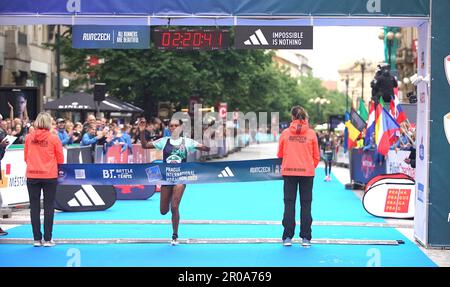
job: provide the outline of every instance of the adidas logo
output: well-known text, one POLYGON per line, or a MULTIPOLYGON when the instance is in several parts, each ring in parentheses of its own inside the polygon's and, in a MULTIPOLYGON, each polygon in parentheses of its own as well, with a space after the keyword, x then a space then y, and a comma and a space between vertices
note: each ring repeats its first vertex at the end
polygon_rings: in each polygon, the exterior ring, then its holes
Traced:
POLYGON ((221 178, 226 177, 234 177, 234 175, 230 168, 228 167, 227 167, 217 176, 221 178))
POLYGON ((93 187, 92 185, 81 185, 82 188, 75 193, 75 197, 68 202, 69 207, 91 206, 100 206, 105 205, 105 203, 97 192, 93 187))
POLYGON ((250 46, 253 45, 269 45, 269 44, 261 30, 262 29, 257 29, 254 34, 250 36, 250 39, 244 42, 244 45, 250 46))

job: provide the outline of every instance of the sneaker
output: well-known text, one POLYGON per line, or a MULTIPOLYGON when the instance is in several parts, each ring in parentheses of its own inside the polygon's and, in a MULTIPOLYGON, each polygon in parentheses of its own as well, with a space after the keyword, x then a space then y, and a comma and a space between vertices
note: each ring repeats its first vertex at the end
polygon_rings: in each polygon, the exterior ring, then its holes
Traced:
POLYGON ((44 241, 43 246, 46 247, 52 247, 56 245, 56 243, 52 240, 48 241, 44 241))
POLYGON ((38 240, 35 240, 33 244, 34 247, 41 247, 42 245, 42 241, 38 240))
POLYGON ((8 232, 7 232, 0 228, 0 236, 4 236, 8 235, 8 232))
POLYGON ((283 240, 283 246, 292 246, 292 239, 288 237, 287 238, 283 240))
POLYGON ((310 247, 311 245, 311 244, 310 240, 303 238, 302 241, 301 245, 306 248, 310 247))
POLYGON ((328 178, 328 182, 331 182, 331 176, 329 174, 328 178))
POLYGON ((325 176, 324 181, 328 181, 328 176, 325 176))
POLYGON ((178 239, 178 235, 177 234, 173 234, 172 237, 171 245, 174 246, 178 245, 179 243, 178 239))

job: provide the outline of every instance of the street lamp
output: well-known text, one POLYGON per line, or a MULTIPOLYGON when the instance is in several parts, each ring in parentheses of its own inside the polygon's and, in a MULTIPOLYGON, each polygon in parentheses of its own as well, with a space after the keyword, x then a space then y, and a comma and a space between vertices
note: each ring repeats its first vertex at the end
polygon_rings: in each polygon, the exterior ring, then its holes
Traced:
POLYGON ((372 62, 367 60, 363 58, 362 59, 355 62, 355 66, 360 66, 361 70, 362 77, 361 82, 361 97, 364 103, 364 74, 366 67, 370 67, 372 63, 370 63, 372 62))
POLYGON ((314 98, 316 99, 309 99, 309 103, 315 104, 317 108, 318 122, 319 123, 321 122, 322 116, 322 112, 320 108, 320 106, 327 104, 331 104, 331 101, 327 99, 318 97, 314 98))
POLYGON ((353 81, 353 78, 350 78, 348 74, 347 74, 345 78, 341 79, 341 81, 344 81, 346 86, 346 111, 348 111, 348 107, 349 91, 349 85, 350 81, 353 81))
POLYGON ((391 70, 396 70, 395 65, 393 65, 391 60, 392 58, 392 50, 394 43, 395 40, 399 41, 402 37, 402 33, 398 31, 398 28, 386 28, 388 27, 384 28, 384 31, 380 32, 379 36, 378 36, 380 40, 386 40, 387 47, 388 49, 387 56, 388 64, 391 70))

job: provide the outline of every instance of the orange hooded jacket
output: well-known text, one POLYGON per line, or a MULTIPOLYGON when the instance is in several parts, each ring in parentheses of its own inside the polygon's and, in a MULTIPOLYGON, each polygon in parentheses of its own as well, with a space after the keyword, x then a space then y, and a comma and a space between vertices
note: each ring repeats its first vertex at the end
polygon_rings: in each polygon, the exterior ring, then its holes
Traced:
POLYGON ((309 126, 308 122, 305 120, 296 120, 291 122, 290 127, 283 131, 279 140, 278 155, 277 153, 278 158, 282 158, 282 176, 315 176, 315 170, 320 160, 320 155, 316 133, 309 126))
POLYGON ((45 129, 37 129, 37 130, 27 135, 25 140, 24 151, 24 158, 27 165, 26 173, 26 177, 32 179, 56 179, 58 176, 58 169, 57 164, 64 164, 64 158, 62 144, 58 137, 45 129))

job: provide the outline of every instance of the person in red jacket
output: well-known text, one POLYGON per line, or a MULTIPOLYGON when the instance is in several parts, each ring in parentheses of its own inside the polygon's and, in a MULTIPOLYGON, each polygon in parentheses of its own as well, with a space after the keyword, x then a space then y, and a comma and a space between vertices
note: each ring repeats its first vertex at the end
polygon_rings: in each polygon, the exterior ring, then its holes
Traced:
POLYGON ((34 126, 36 130, 26 136, 24 150, 24 158, 27 165, 26 172, 27 182, 30 204, 30 213, 35 247, 43 246, 48 247, 56 245, 52 240, 52 236, 54 212, 54 204, 57 186, 58 168, 58 164, 63 164, 64 158, 62 144, 57 135, 51 133, 52 121, 50 114, 43 112, 37 116, 34 126), (43 190, 44 198, 44 242, 42 242, 42 237, 40 219, 40 206, 41 190, 43 190))
POLYGON ((282 222, 284 229, 282 237, 284 246, 291 246, 295 230, 295 207, 297 192, 297 185, 300 189, 300 204, 301 212, 300 235, 303 247, 309 247, 312 236, 311 226, 312 222, 311 210, 313 182, 315 174, 315 170, 320 160, 320 155, 317 137, 315 131, 309 127, 307 113, 301 106, 294 106, 291 111, 292 121, 289 128, 284 130, 280 137, 277 157, 282 159, 282 169, 281 173, 284 180, 284 213, 282 222))

